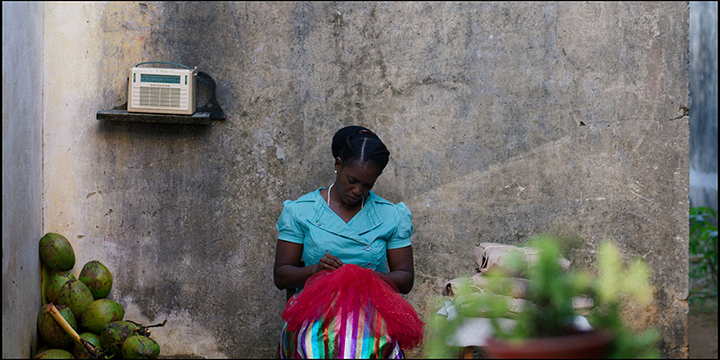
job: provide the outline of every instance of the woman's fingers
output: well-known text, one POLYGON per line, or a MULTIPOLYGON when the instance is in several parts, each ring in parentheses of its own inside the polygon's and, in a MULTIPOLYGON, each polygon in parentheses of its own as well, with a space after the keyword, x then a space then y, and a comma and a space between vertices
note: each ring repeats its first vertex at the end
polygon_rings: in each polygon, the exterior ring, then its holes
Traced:
POLYGON ((335 268, 338 268, 344 265, 344 263, 338 258, 332 255, 328 254, 328 255, 332 256, 336 266, 335 268))
POLYGON ((334 270, 338 268, 343 265, 344 265, 342 261, 338 258, 332 254, 326 253, 320 261, 322 265, 320 266, 324 269, 330 270, 334 270))

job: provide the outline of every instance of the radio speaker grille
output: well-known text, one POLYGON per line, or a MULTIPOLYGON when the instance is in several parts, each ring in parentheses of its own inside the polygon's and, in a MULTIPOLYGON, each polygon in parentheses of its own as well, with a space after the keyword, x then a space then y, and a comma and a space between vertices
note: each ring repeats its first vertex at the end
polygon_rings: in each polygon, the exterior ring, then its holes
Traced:
POLYGON ((147 86, 141 86, 140 91, 139 106, 152 106, 173 107, 180 108, 181 96, 181 90, 177 88, 149 87, 147 86))

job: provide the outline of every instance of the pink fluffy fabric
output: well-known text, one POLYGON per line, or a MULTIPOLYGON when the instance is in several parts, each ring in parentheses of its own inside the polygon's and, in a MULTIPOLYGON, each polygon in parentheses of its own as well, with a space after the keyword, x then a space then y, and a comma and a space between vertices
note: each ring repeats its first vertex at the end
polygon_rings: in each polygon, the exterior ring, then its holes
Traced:
POLYGON ((302 292, 297 296, 289 299, 286 307, 281 316, 288 322, 287 329, 292 332, 297 329, 306 321, 314 321, 323 318, 323 325, 327 326, 333 318, 340 326, 339 333, 344 335, 347 317, 353 310, 360 311, 369 305, 375 308, 379 315, 385 320, 387 327, 387 334, 396 339, 402 348, 411 349, 422 342, 424 323, 420 321, 414 308, 399 293, 395 286, 388 284, 381 273, 352 264, 346 264, 336 270, 332 271, 324 270, 315 274, 308 279, 302 292))

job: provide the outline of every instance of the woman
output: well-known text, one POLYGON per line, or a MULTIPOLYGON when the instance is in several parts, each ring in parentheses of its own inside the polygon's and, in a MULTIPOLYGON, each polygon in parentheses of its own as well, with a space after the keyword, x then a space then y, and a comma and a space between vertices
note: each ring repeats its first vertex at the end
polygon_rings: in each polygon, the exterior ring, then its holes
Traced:
POLYGON ((322 187, 293 201, 287 200, 277 223, 279 233, 274 270, 275 286, 297 292, 289 300, 283 316, 287 321, 282 332, 278 353, 279 358, 331 357, 336 358, 403 358, 402 346, 412 347, 421 341, 423 325, 412 308, 397 292, 407 294, 413 287, 414 276, 413 257, 410 237, 413 230, 410 210, 402 203, 395 205, 370 191, 389 160, 389 151, 376 134, 364 127, 350 126, 339 130, 332 139, 332 153, 334 158, 335 182, 326 188, 322 187))

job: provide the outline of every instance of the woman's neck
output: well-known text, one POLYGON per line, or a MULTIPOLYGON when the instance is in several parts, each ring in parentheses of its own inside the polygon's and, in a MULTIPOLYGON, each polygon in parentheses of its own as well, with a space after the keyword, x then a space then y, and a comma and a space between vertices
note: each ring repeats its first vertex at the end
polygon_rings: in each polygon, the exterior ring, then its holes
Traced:
POLYGON ((349 205, 344 203, 337 192, 337 188, 335 188, 333 183, 326 191, 325 199, 331 209, 346 222, 348 222, 364 207, 364 203, 369 194, 365 194, 360 201, 354 204, 349 205))

